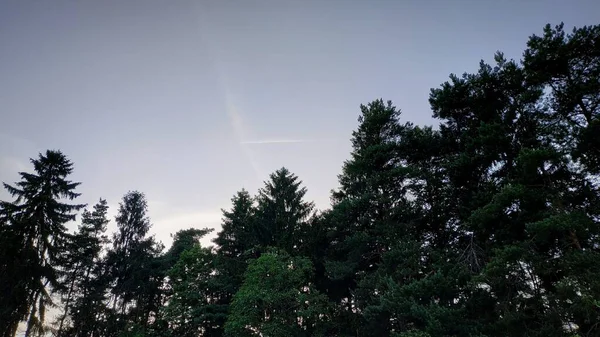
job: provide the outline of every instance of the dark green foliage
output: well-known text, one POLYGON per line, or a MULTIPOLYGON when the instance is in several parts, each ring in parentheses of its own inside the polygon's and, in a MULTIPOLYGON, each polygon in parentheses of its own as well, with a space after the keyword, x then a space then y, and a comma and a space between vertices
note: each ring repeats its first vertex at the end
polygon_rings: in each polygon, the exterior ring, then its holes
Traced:
MULTIPOLYGON (((219 304, 224 313, 227 313, 233 297, 240 287, 243 280, 243 276, 248 264, 248 260, 255 256, 255 248, 257 241, 254 229, 255 213, 254 200, 245 189, 236 193, 232 199, 232 206, 231 210, 222 210, 223 214, 222 229, 213 241, 218 247, 214 257, 214 276, 211 284, 218 288, 218 298, 215 303, 219 304)), ((219 333, 223 334, 224 324, 224 320, 219 329, 219 333)))
POLYGON ((470 258, 466 260, 477 274, 472 279, 472 300, 466 303, 468 309, 482 312, 494 305, 497 316, 477 317, 478 330, 490 335, 535 336, 564 336, 568 334, 564 326, 574 327, 582 336, 598 334, 598 313, 589 299, 598 295, 597 286, 587 277, 597 270, 598 238, 598 193, 595 169, 586 169, 594 151, 581 151, 585 132, 597 119, 598 72, 600 61, 598 57, 598 28, 587 27, 575 30, 569 37, 562 32, 562 25, 552 30, 548 25, 543 36, 530 39, 523 64, 505 60, 501 54, 497 54, 495 68, 482 63, 479 73, 456 78, 431 93, 431 101, 435 115, 442 119, 441 134, 450 140, 446 151, 448 178, 452 193, 450 212, 456 216, 458 242, 470 242, 465 248, 470 258))
POLYGON ((167 323, 169 336, 221 336, 224 323, 227 316, 226 307, 219 303, 218 288, 213 275, 215 258, 211 250, 197 244, 182 253, 178 261, 168 274, 172 290, 172 294, 167 305, 164 309, 163 318, 167 323))
POLYGON ((28 307, 27 299, 29 291, 27 281, 29 276, 26 267, 34 257, 29 255, 31 251, 23 249, 19 241, 19 234, 13 231, 9 221, 9 214, 3 214, 0 224, 0 266, 0 329, 2 337, 14 337, 19 321, 26 318, 28 307))
MULTIPOLYGON (((183 284, 179 284, 171 274, 174 268, 178 263, 185 266, 185 262, 178 262, 182 259, 181 255, 201 244, 199 240, 213 230, 207 228, 201 229, 189 228, 189 229, 178 231, 173 237, 173 242, 171 248, 160 258, 161 262, 160 272, 164 281, 160 291, 160 301, 161 307, 155 317, 152 326, 148 335, 157 336, 165 336, 171 334, 172 329, 168 327, 172 324, 173 317, 168 317, 167 313, 172 314, 172 308, 175 304, 171 301, 176 296, 181 296, 183 284)), ((180 272, 185 270, 179 268, 180 272)))
POLYGON ((94 211, 90 213, 87 209, 83 211, 81 223, 78 232, 74 235, 68 245, 68 249, 63 258, 62 287, 55 289, 56 293, 60 295, 63 306, 62 315, 58 317, 56 324, 56 335, 61 336, 76 329, 69 324, 70 320, 79 325, 77 328, 80 334, 89 334, 86 328, 88 320, 93 325, 96 321, 96 315, 102 313, 105 287, 100 289, 97 284, 91 284, 101 268, 100 253, 108 238, 104 235, 108 221, 106 215, 108 208, 106 201, 101 199, 94 207, 94 211), (100 296, 94 301, 90 302, 91 297, 100 296), (97 293, 92 295, 89 293, 97 293))
POLYGON ((67 286, 63 291, 64 310, 62 315, 59 319, 56 335, 91 336, 101 334, 107 309, 105 303, 109 280, 104 274, 106 267, 101 255, 103 248, 109 240, 105 234, 109 221, 107 217, 108 207, 106 200, 100 199, 91 212, 85 210, 82 215, 82 221, 71 245, 67 259, 68 263, 65 270, 65 282, 67 286), (69 317, 71 322, 70 326, 66 324, 69 317))
POLYGON ((276 337, 293 336, 324 336, 322 322, 328 319, 328 314, 326 310, 326 298, 317 291, 311 284, 312 274, 312 265, 308 259, 300 257, 293 257, 282 251, 270 250, 257 259, 251 262, 245 275, 243 285, 235 295, 225 329, 225 336, 239 337, 260 335, 276 337))
POLYGON ((329 259, 326 263, 328 273, 334 281, 328 294, 335 294, 334 300, 342 304, 341 313, 350 320, 342 326, 348 329, 345 334, 357 333, 377 335, 382 335, 388 328, 389 313, 373 308, 377 301, 377 270, 384 256, 394 242, 411 234, 407 219, 412 207, 405 196, 408 191, 404 181, 410 177, 411 171, 403 165, 403 159, 399 155, 400 148, 399 144, 410 125, 401 125, 398 119, 401 113, 389 102, 385 103, 380 99, 365 106, 361 106, 362 114, 359 119, 359 129, 353 133, 352 143, 354 148, 350 159, 344 164, 343 173, 339 176, 341 189, 333 194, 333 208, 326 216, 326 222, 331 223, 329 259), (365 320, 363 316, 356 313, 366 310, 369 319, 365 320))
POLYGON ((46 309, 53 305, 50 288, 61 288, 59 272, 62 266, 62 257, 68 248, 71 237, 64 226, 67 222, 75 220, 75 212, 85 205, 63 203, 63 200, 72 200, 80 195, 74 191, 79 184, 65 179, 72 173, 73 165, 61 151, 49 151, 39 155, 38 159, 30 159, 35 173, 20 172, 21 180, 14 185, 4 184, 5 189, 16 199, 12 202, 0 202, 3 223, 1 237, 8 248, 3 248, 2 271, 0 283, 8 286, 0 304, 2 315, 0 319, 0 328, 4 330, 2 335, 14 334, 16 320, 27 320, 26 336, 41 334, 46 330, 44 323, 46 309), (12 287, 14 292, 8 291, 12 287))
POLYGON ((313 204, 303 200, 307 188, 301 187, 302 182, 293 174, 285 168, 282 168, 270 175, 270 180, 266 182, 263 188, 259 190, 257 198, 256 215, 254 226, 257 244, 263 247, 274 246, 282 248, 291 254, 297 251, 302 243, 298 241, 299 233, 301 233, 314 208, 313 204))
POLYGON ((117 330, 139 330, 143 333, 147 328, 151 317, 158 312, 161 298, 160 290, 163 280, 163 266, 159 257, 162 247, 155 242, 153 237, 147 237, 151 224, 147 215, 147 205, 144 194, 136 191, 125 194, 116 217, 117 231, 113 238, 113 248, 108 251, 107 262, 112 281, 111 292, 112 296, 110 300, 113 318, 109 318, 109 321, 113 321, 117 330))
POLYGON ((194 247, 199 244, 199 240, 206 235, 212 232, 212 229, 205 228, 201 229, 190 228, 185 230, 181 230, 175 233, 173 237, 173 241, 172 245, 166 253, 165 253, 163 258, 166 264, 166 268, 169 269, 173 267, 178 261, 180 257, 183 252, 194 247))
POLYGON ((244 273, 247 266, 247 260, 253 257, 252 249, 254 248, 257 242, 254 230, 255 212, 254 203, 253 199, 246 190, 242 190, 235 195, 232 199, 232 208, 230 211, 222 210, 223 214, 222 229, 213 241, 218 247, 216 257, 217 278, 222 284, 222 289, 224 293, 224 301, 228 304, 241 285, 244 273))

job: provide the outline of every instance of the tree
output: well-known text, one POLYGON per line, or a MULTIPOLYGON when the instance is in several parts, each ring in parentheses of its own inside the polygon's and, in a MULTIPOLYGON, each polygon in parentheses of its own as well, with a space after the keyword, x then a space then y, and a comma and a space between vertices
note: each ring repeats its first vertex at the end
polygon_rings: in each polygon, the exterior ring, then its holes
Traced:
POLYGON ((378 292, 375 286, 377 269, 382 261, 383 256, 408 228, 404 223, 411 208, 405 196, 408 190, 405 181, 410 175, 410 170, 406 168, 399 153, 399 142, 403 134, 411 125, 403 125, 399 123, 400 111, 389 102, 385 103, 381 99, 362 106, 358 129, 353 132, 351 159, 344 163, 343 172, 339 177, 340 189, 334 192, 332 198, 333 205, 331 211, 325 214, 324 220, 329 230, 328 239, 330 246, 325 264, 331 282, 328 293, 331 299, 340 304, 338 314, 341 320, 339 334, 348 335, 365 334, 382 335, 389 329, 387 313, 381 312, 376 315, 374 309, 366 320, 363 314, 366 308, 375 304, 378 292))
POLYGON ((173 236, 173 242, 169 250, 165 253, 163 258, 166 264, 166 269, 169 270, 177 263, 180 257, 183 252, 192 248, 199 244, 200 244, 200 239, 213 231, 213 229, 206 228, 202 229, 191 228, 182 230, 177 231, 173 236))
POLYGON ((29 306, 27 300, 29 290, 28 285, 24 280, 27 280, 29 270, 25 269, 31 258, 28 254, 32 250, 26 250, 21 247, 19 243, 19 234, 14 231, 10 224, 10 214, 6 214, 6 210, 2 210, 3 212, 0 222, 0 306, 0 336, 5 337, 14 337, 20 320, 25 320, 29 306))
POLYGON ((254 200, 246 190, 241 190, 231 199, 232 203, 232 210, 222 210, 223 214, 222 229, 213 241, 217 246, 217 251, 215 256, 216 270, 216 277, 223 292, 223 303, 229 304, 233 296, 238 290, 242 283, 244 273, 247 267, 247 261, 253 257, 252 250, 258 242, 254 232, 255 220, 255 213, 254 200))
MULTIPOLYGON (((438 192, 437 204, 442 205, 446 220, 441 229, 446 228, 446 240, 454 246, 448 257, 459 266, 463 266, 469 272, 462 275, 469 284, 468 289, 462 285, 461 294, 454 292, 455 301, 463 306, 463 316, 475 321, 475 326, 465 327, 491 335, 500 332, 516 335, 528 330, 522 324, 527 319, 540 323, 545 319, 534 315, 524 316, 515 326, 500 325, 504 316, 507 323, 511 317, 503 312, 510 311, 524 304, 514 297, 501 299, 505 305, 499 304, 493 294, 487 291, 488 282, 481 282, 480 273, 484 273, 490 260, 498 249, 505 249, 524 238, 524 224, 528 221, 525 217, 518 221, 511 210, 512 200, 499 208, 500 212, 484 220, 478 216, 490 204, 503 189, 511 186, 513 177, 518 177, 518 172, 514 170, 518 164, 520 152, 524 149, 536 149, 542 145, 537 137, 537 108, 535 103, 539 97, 540 91, 538 87, 527 85, 524 71, 513 61, 507 61, 501 53, 496 53, 494 67, 481 62, 478 72, 460 77, 451 74, 450 80, 431 92, 430 101, 435 117, 441 120, 439 133, 442 138, 443 149, 439 169, 445 187, 438 192)), ((504 278, 498 288, 509 293, 522 291, 526 282, 516 282, 516 279, 504 278)))
POLYGON ((101 320, 106 311, 105 303, 108 286, 108 280, 104 274, 105 266, 101 253, 108 241, 108 237, 105 234, 109 221, 107 217, 108 207, 106 200, 100 199, 98 203, 93 207, 93 211, 84 210, 79 228, 70 245, 70 252, 66 254, 65 275, 64 282, 67 286, 62 291, 64 305, 63 312, 59 319, 56 336, 90 336, 99 334, 101 330, 101 320), (68 317, 72 323, 69 327, 66 323, 68 317))
POLYGON ((522 65, 506 60, 501 53, 496 54, 494 67, 482 62, 477 74, 466 74, 461 78, 454 76, 439 89, 433 90, 430 100, 435 117, 442 119, 440 131, 446 143, 442 168, 447 180, 446 213, 451 215, 457 248, 463 252, 457 260, 471 270, 471 289, 465 289, 460 301, 464 303, 467 316, 476 321, 478 330, 490 336, 509 334, 515 336, 567 336, 570 330, 586 335, 597 333, 597 308, 591 298, 598 296, 597 286, 590 276, 598 270, 597 258, 598 236, 598 193, 595 168, 589 168, 594 159, 594 146, 585 135, 594 124, 598 99, 598 28, 592 27, 576 28, 571 36, 565 36, 560 25, 554 30, 547 26, 543 37, 531 36, 522 65))
POLYGON ((181 258, 182 254, 200 244, 200 239, 212 231, 212 229, 204 228, 205 229, 188 228, 190 229, 180 230, 173 235, 173 241, 172 245, 166 253, 160 257, 161 263, 161 275, 163 282, 161 289, 161 299, 159 300, 161 307, 157 314, 152 325, 149 335, 156 336, 164 336, 170 333, 170 323, 171 317, 167 317, 167 308, 172 306, 172 299, 176 290, 176 285, 174 280, 170 273, 181 258))
POLYGON ((168 273, 172 294, 164 311, 164 319, 168 325, 168 335, 190 337, 199 335, 206 336, 221 336, 227 312, 226 306, 219 303, 219 299, 213 273, 215 260, 213 252, 208 248, 202 248, 198 243, 191 248, 184 251, 175 265, 168 273))
POLYGON ((120 204, 116 218, 117 230, 113 238, 113 248, 108 252, 107 261, 113 282, 111 290, 112 296, 111 300, 115 318, 111 319, 116 325, 111 329, 119 331, 129 331, 133 330, 144 332, 148 326, 150 317, 158 312, 160 300, 160 287, 162 283, 161 270, 161 263, 158 257, 163 248, 155 242, 153 237, 147 237, 151 224, 147 214, 147 205, 144 194, 140 192, 134 191, 126 194, 120 204))
POLYGON ((284 251, 271 250, 251 262, 245 275, 244 283, 234 298, 225 328, 225 335, 238 337, 249 336, 325 336, 321 323, 328 318, 326 297, 320 294, 314 288, 311 281, 313 272, 311 263, 307 258, 299 257, 292 257, 284 251))
POLYGON ((264 247, 272 246, 282 248, 292 255, 299 250, 301 234, 308 218, 312 215, 314 208, 312 203, 304 201, 303 199, 307 191, 305 187, 301 187, 302 182, 298 180, 298 177, 285 168, 281 168, 270 175, 270 180, 265 183, 263 188, 259 190, 257 198, 256 219, 254 226, 258 245, 264 247))
POLYGON ((60 151, 48 151, 33 162, 35 173, 21 173, 21 182, 4 186, 16 199, 12 202, 0 202, 0 337, 14 337, 19 321, 27 321, 27 336, 45 334, 45 310, 53 305, 50 294, 60 294, 63 308, 53 333, 58 336, 156 337, 169 336, 384 336, 395 337, 472 336, 600 336, 600 137, 600 25, 577 28, 567 34, 562 25, 545 27, 542 36, 530 36, 522 61, 508 60, 498 51, 491 65, 482 61, 474 72, 454 76, 431 91, 429 101, 437 126, 418 126, 400 121, 401 111, 380 99, 361 106, 358 128, 352 133, 352 151, 339 176, 339 188, 332 192, 332 208, 317 214, 299 178, 284 168, 272 173, 254 198, 245 189, 233 196, 231 209, 223 210, 222 228, 214 242, 217 248, 203 248, 198 241, 212 230, 192 228, 175 233, 172 247, 163 255, 161 245, 148 235, 151 226, 144 194, 128 192, 120 204, 111 248, 104 255, 107 203, 101 199, 92 212, 85 210, 77 232, 69 235, 65 226, 83 206, 70 204, 78 184, 67 180, 73 165, 60 151))
MULTIPOLYGON (((66 223, 75 220, 75 212, 85 206, 81 204, 69 204, 61 201, 75 199, 80 195, 74 191, 80 183, 70 181, 66 178, 73 172, 73 165, 62 152, 49 150, 35 159, 31 159, 35 173, 20 172, 21 180, 14 185, 4 184, 5 189, 16 199, 12 202, 0 201, 4 223, 2 237, 13 242, 5 252, 17 257, 11 263, 8 258, 1 263, 6 271, 15 271, 15 274, 4 274, 0 277, 18 279, 14 294, 2 298, 1 306, 8 317, 1 319, 7 323, 2 325, 3 335, 8 336, 15 333, 16 325, 15 319, 27 319, 26 336, 43 333, 45 329, 44 323, 46 307, 54 305, 48 288, 60 288, 59 274, 61 259, 65 252, 71 237, 67 232, 66 223)), ((10 280, 3 280, 0 283, 15 284, 10 280)))
POLYGON ((540 280, 540 291, 547 295, 545 299, 555 307, 553 315, 560 317, 561 323, 574 327, 575 332, 585 336, 600 334, 600 307, 595 299, 600 297, 600 282, 597 276, 600 271, 600 227, 598 222, 600 209, 599 173, 600 151, 597 134, 600 129, 600 25, 574 28, 570 34, 565 33, 563 23, 553 28, 549 24, 545 27, 542 36, 532 36, 525 51, 523 65, 531 85, 539 85, 545 94, 541 99, 546 104, 540 117, 540 133, 545 145, 544 152, 532 152, 523 155, 522 173, 527 172, 520 185, 538 183, 535 192, 545 205, 543 215, 526 225, 536 253, 532 266, 540 280))

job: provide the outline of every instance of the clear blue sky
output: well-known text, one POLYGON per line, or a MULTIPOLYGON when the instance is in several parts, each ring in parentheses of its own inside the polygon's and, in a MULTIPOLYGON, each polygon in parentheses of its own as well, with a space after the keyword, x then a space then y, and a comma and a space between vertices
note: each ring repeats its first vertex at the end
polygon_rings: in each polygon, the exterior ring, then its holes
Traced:
POLYGON ((27 159, 46 149, 62 149, 75 163, 74 179, 81 182, 82 201, 92 204, 100 197, 107 198, 114 212, 122 194, 135 188, 147 194, 156 236, 169 245, 169 233, 191 226, 219 228, 221 208, 230 208, 229 198, 243 186, 254 194, 270 172, 284 165, 299 176, 308 188, 308 197, 321 208, 328 207, 329 191, 337 186, 337 175, 350 152, 350 134, 355 127, 360 105, 377 98, 391 99, 403 112, 404 118, 419 124, 431 124, 428 91, 446 80, 449 74, 476 70, 480 59, 490 60, 496 50, 504 51, 508 58, 520 58, 528 36, 540 32, 544 24, 564 22, 567 27, 600 23, 600 0, 544 1, 537 0, 503 1, 303 0, 187 1, 182 0, 24 1, 8 0, 0 2, 0 181, 15 182, 18 170, 30 170, 27 159))

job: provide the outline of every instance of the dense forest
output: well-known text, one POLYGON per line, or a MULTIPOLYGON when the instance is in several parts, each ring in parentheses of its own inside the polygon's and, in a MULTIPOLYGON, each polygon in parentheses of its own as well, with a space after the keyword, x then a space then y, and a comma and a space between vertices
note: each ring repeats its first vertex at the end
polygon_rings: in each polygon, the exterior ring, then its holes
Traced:
POLYGON ((566 33, 562 25, 544 27, 543 34, 530 36, 521 61, 508 60, 498 51, 492 64, 480 63, 478 72, 455 76, 431 91, 429 101, 437 126, 421 126, 402 120, 401 111, 390 102, 376 100, 360 107, 359 124, 351 136, 352 151, 339 176, 339 187, 331 194, 331 208, 319 212, 305 197, 306 189, 298 177, 284 167, 271 174, 255 195, 241 189, 232 198, 212 247, 202 247, 199 240, 212 230, 192 228, 174 233, 172 246, 166 250, 152 235, 145 194, 132 190, 123 196, 114 220, 108 218, 107 200, 101 199, 91 207, 77 203, 79 183, 68 179, 75 166, 61 151, 49 150, 32 159, 30 172, 20 172, 20 182, 3 185, 14 200, 0 202, 0 337, 14 337, 21 328, 27 336, 91 337, 184 336, 392 336, 397 337, 460 336, 600 336, 600 25, 582 27, 566 33), (117 232, 106 233, 108 222, 115 221, 117 232), (73 232, 66 227, 75 220, 79 227, 73 232))

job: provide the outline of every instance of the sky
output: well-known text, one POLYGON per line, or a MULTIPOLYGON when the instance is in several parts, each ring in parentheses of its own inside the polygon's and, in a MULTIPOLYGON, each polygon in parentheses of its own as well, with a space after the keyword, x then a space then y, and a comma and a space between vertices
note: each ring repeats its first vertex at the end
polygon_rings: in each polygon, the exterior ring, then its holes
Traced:
MULTIPOLYGON (((447 80, 449 73, 475 72, 481 59, 490 61, 498 49, 509 58, 520 59, 529 35, 540 34, 544 25, 564 22, 567 28, 600 23, 600 0, 549 1, 431 0, 414 1, 392 0, 237 0, 176 0, 28 1, 4 0, 0 2, 0 180, 11 184, 19 179, 18 172, 32 170, 28 159, 47 149, 61 149, 74 163, 73 181, 80 181, 81 201, 92 206, 100 197, 108 200, 113 217, 122 196, 131 189, 146 193, 154 235, 168 246, 171 241, 169 234, 188 227, 220 227, 221 208, 230 209, 232 196, 243 187, 254 194, 273 171, 284 166, 300 177, 308 189, 307 197, 321 209, 329 207, 330 190, 335 188, 344 160, 349 159, 351 132, 356 128, 360 105, 379 98, 390 100, 403 111, 403 119, 421 125, 435 125, 428 102, 429 91, 447 80)), ((3 190, 0 199, 11 199, 3 190)))

